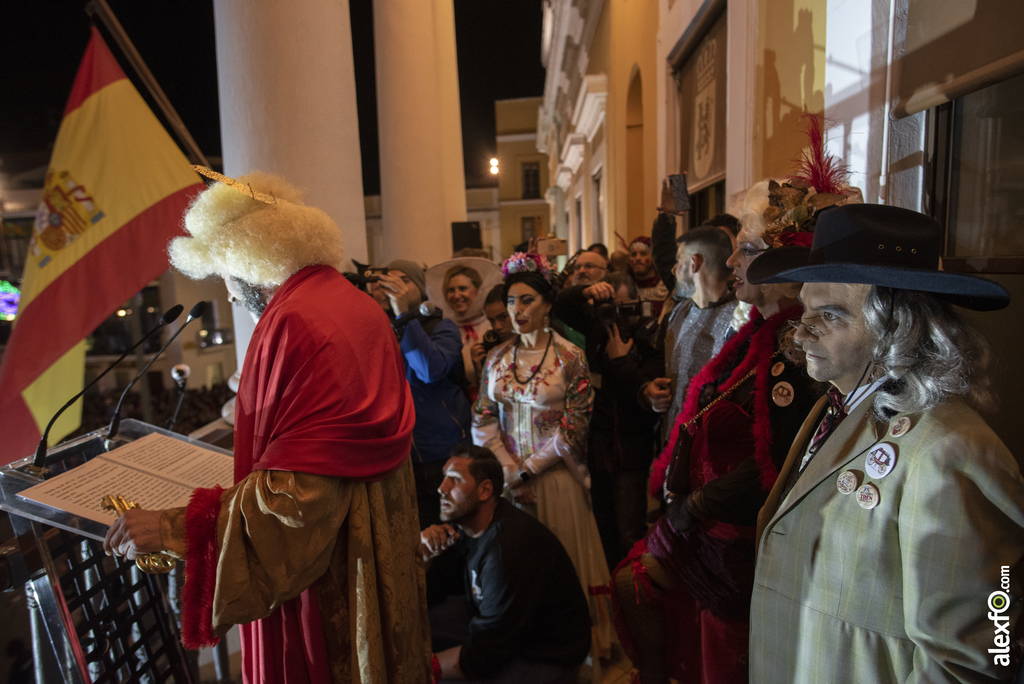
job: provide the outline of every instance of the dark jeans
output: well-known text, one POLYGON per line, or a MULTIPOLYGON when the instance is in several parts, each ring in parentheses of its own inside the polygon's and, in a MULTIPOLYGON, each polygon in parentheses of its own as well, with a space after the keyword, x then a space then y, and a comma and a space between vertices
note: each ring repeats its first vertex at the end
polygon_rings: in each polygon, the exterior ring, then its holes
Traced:
POLYGON ((627 554, 634 544, 645 536, 647 530, 646 519, 647 505, 646 488, 648 470, 633 470, 610 473, 594 467, 591 472, 591 492, 594 513, 609 569, 614 569, 627 554))
MULTIPOLYGON (((432 648, 436 652, 452 648, 466 642, 469 637, 468 623, 473 615, 464 596, 450 596, 445 602, 430 607, 429 614, 432 639, 432 648)), ((441 682, 480 682, 480 684, 573 684, 577 668, 556 665, 514 658, 495 676, 481 680, 455 680, 444 678, 441 682)))

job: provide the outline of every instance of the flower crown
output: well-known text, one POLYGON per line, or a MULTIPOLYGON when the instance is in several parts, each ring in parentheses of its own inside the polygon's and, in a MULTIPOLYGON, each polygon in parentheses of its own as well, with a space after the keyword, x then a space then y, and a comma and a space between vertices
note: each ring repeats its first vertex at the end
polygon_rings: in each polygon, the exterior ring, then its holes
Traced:
POLYGON ((774 180, 769 181, 768 193, 769 205, 761 214, 766 228, 761 238, 772 248, 789 245, 810 246, 816 222, 821 211, 830 207, 862 202, 860 191, 846 183, 850 172, 836 160, 834 156, 825 151, 825 138, 819 118, 813 115, 804 115, 805 133, 810 142, 810 152, 801 154, 797 161, 797 173, 781 184, 774 180))
POLYGON ((554 276, 554 272, 548 260, 544 255, 519 252, 516 252, 503 262, 502 269, 502 273, 505 278, 513 274, 535 272, 539 273, 546 281, 550 283, 554 276))

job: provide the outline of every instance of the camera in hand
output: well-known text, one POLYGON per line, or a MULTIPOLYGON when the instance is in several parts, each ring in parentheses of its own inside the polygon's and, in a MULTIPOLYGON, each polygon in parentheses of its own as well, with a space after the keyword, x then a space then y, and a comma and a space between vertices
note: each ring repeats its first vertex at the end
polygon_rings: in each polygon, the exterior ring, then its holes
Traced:
POLYGON ((380 276, 388 273, 388 268, 376 268, 361 264, 356 263, 357 269, 356 273, 348 272, 343 273, 344 277, 351 283, 357 287, 362 288, 369 284, 379 282, 380 276))
POLYGON ((485 351, 488 352, 495 347, 510 339, 515 335, 511 332, 505 333, 500 333, 494 330, 487 330, 483 335, 481 344, 485 351))
POLYGON ((604 301, 594 304, 594 310, 595 316, 601 325, 608 326, 617 323, 622 327, 622 322, 632 319, 650 318, 654 316, 652 303, 648 301, 635 300, 623 302, 617 305, 611 301, 604 301))

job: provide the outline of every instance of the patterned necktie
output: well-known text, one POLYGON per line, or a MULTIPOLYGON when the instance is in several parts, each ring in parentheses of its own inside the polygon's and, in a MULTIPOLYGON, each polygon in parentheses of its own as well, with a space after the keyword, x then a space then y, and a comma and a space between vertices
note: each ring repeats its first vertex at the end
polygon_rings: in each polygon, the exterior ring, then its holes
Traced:
POLYGON ((808 449, 801 462, 799 468, 795 468, 791 473, 780 501, 784 500, 813 457, 846 415, 843 397, 833 385, 827 392, 829 404, 808 449))
POLYGON ((829 404, 812 440, 806 456, 801 465, 802 471, 827 439, 846 416, 844 404, 844 398, 834 386, 828 389, 827 393, 829 404))

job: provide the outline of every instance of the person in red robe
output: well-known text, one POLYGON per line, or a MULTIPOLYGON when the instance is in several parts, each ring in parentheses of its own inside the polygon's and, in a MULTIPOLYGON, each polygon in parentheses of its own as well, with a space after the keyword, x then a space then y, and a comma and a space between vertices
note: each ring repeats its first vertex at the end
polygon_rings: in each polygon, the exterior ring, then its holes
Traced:
POLYGON ((257 320, 243 366, 236 405, 234 487, 196 490, 186 508, 157 511, 132 510, 112 525, 104 545, 109 552, 130 558, 160 550, 185 561, 183 643, 192 648, 212 645, 234 624, 241 625, 244 682, 425 682, 431 678, 431 660, 423 568, 417 557, 419 528, 409 451, 415 412, 398 345, 384 311, 336 270, 343 257, 340 230, 324 212, 302 204, 295 190, 279 178, 257 173, 235 180, 223 178, 198 197, 184 218, 191 237, 177 238, 170 246, 172 265, 193 278, 223 276, 232 300, 241 302, 257 320))

